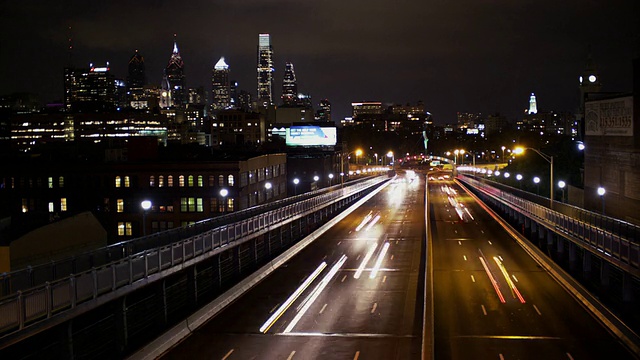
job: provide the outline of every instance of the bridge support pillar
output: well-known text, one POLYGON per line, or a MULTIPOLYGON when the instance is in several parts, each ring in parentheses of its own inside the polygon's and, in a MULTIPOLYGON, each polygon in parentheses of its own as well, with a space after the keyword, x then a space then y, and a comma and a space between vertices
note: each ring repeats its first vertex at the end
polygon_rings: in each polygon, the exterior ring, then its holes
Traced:
POLYGON ((630 302, 634 301, 632 289, 632 284, 633 280, 631 275, 628 272, 624 271, 622 277, 622 292, 623 301, 626 302, 630 302))
POLYGON ((528 237, 532 237, 537 230, 536 227, 536 223, 531 221, 531 219, 527 217, 524 217, 524 235, 528 237))
POLYGON ((611 266, 607 261, 601 260, 601 265, 600 278, 602 286, 607 287, 609 286, 610 282, 610 268, 611 266))
POLYGON ((575 267, 577 255, 576 257, 576 246, 573 242, 569 242, 569 266, 572 271, 575 267))
POLYGON ((186 269, 187 275, 187 293, 188 305, 190 309, 196 308, 198 300, 197 295, 198 292, 197 287, 197 274, 196 265, 186 269))
POLYGON ((114 310, 116 331, 115 338, 117 350, 115 350, 115 354, 122 354, 124 350, 127 346, 128 336, 127 322, 126 309, 126 296, 124 296, 119 299, 115 301, 115 308, 114 310))
POLYGON ((558 237, 557 242, 557 252, 560 258, 562 258, 564 254, 564 247, 567 240, 561 237, 558 237))
POLYGON ((584 272, 586 277, 587 277, 591 274, 592 270, 592 255, 589 251, 585 250, 583 252, 583 265, 582 263, 583 271, 584 272))
POLYGON ((157 318, 157 325, 160 329, 167 325, 168 319, 167 307, 166 284, 166 279, 161 279, 158 283, 156 289, 156 295, 158 300, 158 305, 161 309, 160 314, 157 318))

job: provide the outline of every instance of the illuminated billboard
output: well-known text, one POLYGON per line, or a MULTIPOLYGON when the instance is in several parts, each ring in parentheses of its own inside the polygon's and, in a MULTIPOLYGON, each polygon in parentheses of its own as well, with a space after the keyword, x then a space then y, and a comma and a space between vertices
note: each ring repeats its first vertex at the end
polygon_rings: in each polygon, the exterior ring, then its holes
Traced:
POLYGON ((286 146, 334 146, 337 142, 337 133, 335 127, 324 127, 308 125, 303 126, 292 126, 286 129, 286 146))

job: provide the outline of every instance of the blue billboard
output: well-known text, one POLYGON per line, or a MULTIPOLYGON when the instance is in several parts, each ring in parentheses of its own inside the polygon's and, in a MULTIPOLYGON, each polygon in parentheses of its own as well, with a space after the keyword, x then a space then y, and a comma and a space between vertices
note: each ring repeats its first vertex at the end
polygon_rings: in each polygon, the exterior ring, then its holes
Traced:
POLYGON ((337 132, 335 127, 324 127, 308 125, 302 126, 292 126, 286 130, 286 146, 334 146, 337 142, 337 132))

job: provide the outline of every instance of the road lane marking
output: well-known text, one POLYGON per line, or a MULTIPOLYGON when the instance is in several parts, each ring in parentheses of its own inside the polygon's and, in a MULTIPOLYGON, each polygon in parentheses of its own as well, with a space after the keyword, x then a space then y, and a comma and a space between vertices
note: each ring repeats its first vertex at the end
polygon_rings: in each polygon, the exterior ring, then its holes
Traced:
POLYGON ((324 277, 314 291, 312 295, 302 308, 284 330, 285 333, 291 332, 298 322, 315 301, 329 283, 344 264, 347 259, 347 255, 343 255, 340 259, 331 269, 324 277))
POLYGON ((234 349, 232 349, 221 359, 224 360, 228 359, 228 358, 234 351, 234 349))
POLYGON ((325 303, 319 312, 319 314, 322 314, 325 309, 327 306, 327 304, 325 303))
POLYGON ((384 283, 386 280, 387 276, 385 275, 383 278, 382 282, 384 283))
POLYGON ((539 315, 541 316, 542 315, 541 313, 535 304, 533 306, 536 311, 538 314, 539 315))
POLYGON ((488 241, 489 245, 492 245, 492 242, 490 241, 488 241))
POLYGON ((374 313, 377 307, 377 302, 373 304, 371 311, 372 315, 374 313))
POLYGON ((399 240, 396 240, 396 246, 399 242, 399 240))
POLYGON ((482 229, 481 232, 482 233, 484 234, 484 231, 482 229))
POLYGON ((471 278, 474 283, 476 282, 475 279, 474 275, 471 275, 471 278))
POLYGON ((457 235, 457 230, 455 230, 454 231, 457 235))
POLYGON ((466 255, 463 255, 464 260, 467 261, 467 259, 466 255))
POLYGON ((269 313, 273 313, 273 311, 281 304, 279 303, 275 305, 269 312, 269 313))
POLYGON ((393 260, 394 259, 394 255, 391 255, 390 260, 393 260))
POLYGON ((342 282, 344 282, 347 276, 348 275, 344 275, 341 281, 342 282))
POLYGON ((504 262, 504 260, 499 254, 498 259, 499 257, 500 261, 504 262))
POLYGON ((519 282, 515 275, 516 274, 512 274, 513 279, 517 282, 519 282))
POLYGON ((287 359, 287 360, 291 360, 295 354, 296 352, 297 351, 292 351, 287 359))
POLYGON ((500 360, 504 360, 504 358, 503 354, 500 353, 499 356, 500 360))
POLYGON ((336 244, 339 245, 341 244, 341 241, 340 241, 336 244))
POLYGON ((568 359, 573 360, 575 359, 571 356, 571 354, 567 352, 566 354, 568 358, 568 359))
POLYGON ((358 255, 356 259, 357 262, 359 260, 361 255, 358 255))
POLYGON ((484 315, 485 315, 486 317, 487 313, 486 309, 484 305, 481 305, 482 310, 484 315))
POLYGON ((322 262, 314 272, 300 285, 278 309, 278 310, 270 316, 267 320, 260 328, 260 332, 266 333, 269 329, 290 306, 315 279, 324 269, 327 265, 326 262, 322 262))
POLYGON ((355 355, 353 359, 354 360, 358 360, 360 353, 360 351, 356 351, 355 355))

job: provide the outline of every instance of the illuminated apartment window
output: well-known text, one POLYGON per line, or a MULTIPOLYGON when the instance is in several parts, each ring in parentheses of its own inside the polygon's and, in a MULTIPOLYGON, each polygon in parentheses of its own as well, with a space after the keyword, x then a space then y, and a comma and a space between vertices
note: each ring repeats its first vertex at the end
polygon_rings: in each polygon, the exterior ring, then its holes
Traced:
POLYGON ((154 176, 150 176, 149 181, 149 185, 150 187, 154 187, 155 185, 155 178, 154 176))
POLYGON ((53 202, 49 202, 48 205, 48 211, 51 213, 55 212, 54 211, 54 204, 53 202))
POLYGON ((210 212, 215 212, 217 211, 218 203, 218 199, 214 197, 213 196, 210 200, 210 212))
POLYGON ((64 178, 65 177, 61 176, 59 178, 59 187, 62 188, 64 187, 64 178))
POLYGON ((203 187, 203 176, 201 175, 199 175, 197 179, 197 183, 198 187, 203 187))
POLYGON ((203 212, 203 199, 201 198, 196 198, 196 211, 199 212, 203 212))
POLYGON ((51 189, 53 188, 53 177, 48 177, 48 188, 51 189))
POLYGON ((60 203, 61 204, 60 209, 62 211, 67 211, 67 199, 65 198, 61 198, 60 203))
POLYGON ((232 198, 228 198, 227 201, 227 211, 230 212, 234 211, 234 199, 232 198))
POLYGON ((21 211, 24 213, 28 212, 28 199, 24 198, 22 198, 22 202, 21 211))
POLYGON ((213 175, 209 175, 209 187, 214 187, 215 185, 215 176, 213 175))
POLYGON ((179 187, 184 187, 185 185, 185 179, 183 175, 180 175, 179 178, 179 187))
POLYGON ((124 222, 118 222, 117 230, 118 236, 124 236, 125 234, 125 227, 124 222))
POLYGON ((235 180, 234 176, 232 175, 228 175, 228 185, 230 186, 234 186, 235 180))
POLYGON ((124 212, 124 200, 122 199, 117 199, 117 212, 120 213, 124 212))
POLYGON ((121 186, 121 178, 120 176, 116 176, 115 179, 115 186, 116 188, 120 188, 121 186))
POLYGON ((219 202, 218 212, 224 212, 225 210, 224 206, 225 206, 224 200, 219 202))
POLYGON ((194 177, 193 175, 189 175, 188 178, 188 185, 189 187, 193 187, 194 185, 194 177))
POLYGON ((132 223, 130 222, 118 222, 117 230, 118 232, 118 236, 131 236, 132 234, 132 223))
POLYGON ((167 186, 169 187, 173 187, 173 176, 171 175, 169 175, 167 179, 167 186))
POLYGON ((223 175, 219 175, 218 178, 218 186, 222 186, 226 185, 224 183, 224 177, 223 175))
POLYGON ((124 179, 124 187, 129 188, 130 186, 130 178, 129 176, 125 176, 124 179))
POLYGON ((164 187, 164 176, 160 175, 158 178, 158 187, 164 187))

